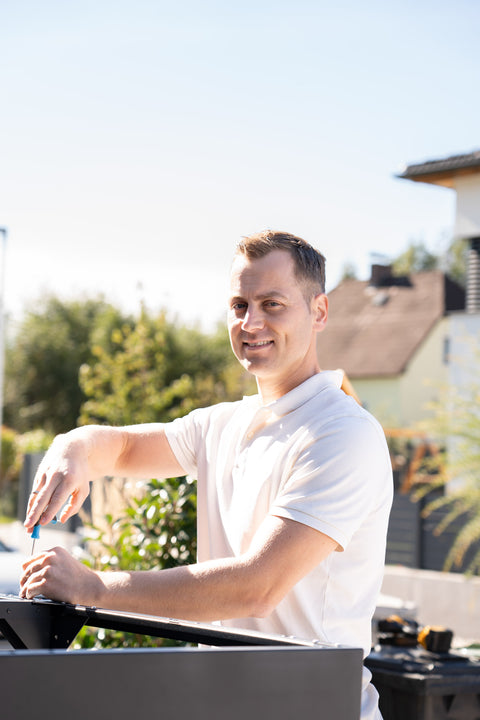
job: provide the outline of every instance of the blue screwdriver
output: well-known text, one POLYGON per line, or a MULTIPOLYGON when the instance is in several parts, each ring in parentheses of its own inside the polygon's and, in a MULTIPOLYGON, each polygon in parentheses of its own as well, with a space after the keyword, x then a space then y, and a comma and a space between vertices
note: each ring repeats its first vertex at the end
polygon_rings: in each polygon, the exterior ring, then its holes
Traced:
MULTIPOLYGON (((40 523, 37 523, 34 527, 31 536, 32 540, 33 538, 31 554, 32 556, 34 553, 35 543, 38 538, 39 540, 40 534, 40 523)), ((51 520, 51 524, 56 524, 57 522, 57 518, 56 516, 51 520)))

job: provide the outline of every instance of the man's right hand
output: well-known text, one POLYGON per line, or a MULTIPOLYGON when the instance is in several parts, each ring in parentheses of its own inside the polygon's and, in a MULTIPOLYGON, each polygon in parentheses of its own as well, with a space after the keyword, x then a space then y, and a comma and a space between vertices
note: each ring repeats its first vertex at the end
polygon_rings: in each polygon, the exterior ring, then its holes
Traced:
POLYGON ((185 472, 177 460, 170 447, 162 423, 152 423, 121 427, 87 425, 56 437, 41 463, 35 476, 32 493, 29 501, 25 526, 30 532, 36 524, 45 525, 56 516, 63 523, 79 510, 89 493, 91 481, 107 475, 145 479, 153 477, 160 478, 183 476, 185 472))
POLYGON ((28 531, 32 531, 34 526, 39 523, 43 525, 48 524, 56 515, 60 521, 64 522, 79 510, 89 493, 90 485, 87 444, 82 440, 81 434, 73 432, 57 436, 40 464, 34 479, 32 493, 29 499, 26 519, 24 524, 28 531))

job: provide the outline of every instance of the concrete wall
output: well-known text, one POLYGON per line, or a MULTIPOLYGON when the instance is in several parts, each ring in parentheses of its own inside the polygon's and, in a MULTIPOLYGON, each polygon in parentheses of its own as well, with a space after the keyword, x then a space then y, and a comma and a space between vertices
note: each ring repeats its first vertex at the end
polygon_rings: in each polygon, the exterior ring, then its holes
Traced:
POLYGON ((463 643, 480 642, 480 577, 468 577, 460 574, 421 570, 392 566, 386 566, 382 590, 382 594, 399 598, 410 607, 416 607, 415 618, 421 625, 441 625, 454 631, 454 644, 458 645, 463 643))

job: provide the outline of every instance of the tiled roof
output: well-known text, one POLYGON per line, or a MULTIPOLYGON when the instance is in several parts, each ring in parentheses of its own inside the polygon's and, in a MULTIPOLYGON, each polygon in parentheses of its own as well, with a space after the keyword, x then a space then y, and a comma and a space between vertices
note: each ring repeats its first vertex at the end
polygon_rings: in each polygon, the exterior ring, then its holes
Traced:
POLYGON ((397 177, 417 181, 430 182, 449 185, 448 179, 451 179, 453 176, 480 172, 480 150, 476 150, 468 154, 456 155, 441 159, 434 160, 430 160, 406 166, 401 172, 397 174, 397 177))
POLYGON ((329 318, 325 330, 318 335, 318 357, 322 369, 343 368, 351 379, 399 375, 403 372, 419 347, 439 320, 447 311, 464 309, 465 297, 464 291, 438 270, 411 274, 408 284, 384 285, 380 287, 371 287, 367 281, 345 280, 329 293, 329 318))

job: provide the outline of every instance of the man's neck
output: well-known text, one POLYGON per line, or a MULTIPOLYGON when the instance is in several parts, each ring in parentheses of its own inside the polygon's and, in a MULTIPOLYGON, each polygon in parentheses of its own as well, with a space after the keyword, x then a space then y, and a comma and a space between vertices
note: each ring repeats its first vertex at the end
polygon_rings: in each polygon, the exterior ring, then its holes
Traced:
POLYGON ((277 400, 300 385, 311 377, 312 377, 322 371, 317 365, 310 373, 298 378, 293 377, 276 381, 271 379, 263 378, 256 378, 258 391, 262 401, 262 404, 266 405, 277 400))

